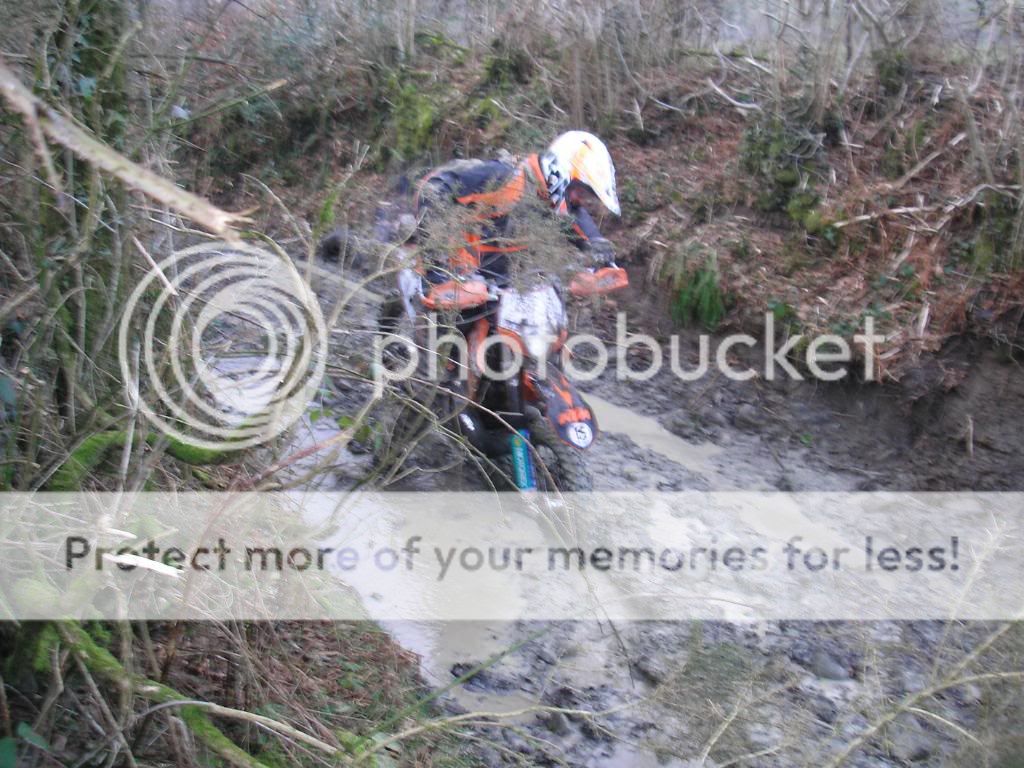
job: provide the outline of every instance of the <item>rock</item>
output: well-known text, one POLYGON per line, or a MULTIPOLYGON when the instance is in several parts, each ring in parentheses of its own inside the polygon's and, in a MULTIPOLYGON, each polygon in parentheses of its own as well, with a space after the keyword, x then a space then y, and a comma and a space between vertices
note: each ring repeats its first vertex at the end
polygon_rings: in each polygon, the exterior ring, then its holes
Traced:
POLYGON ((725 416, 719 409, 711 407, 706 407, 699 412, 699 418, 702 423, 708 426, 713 426, 724 427, 729 424, 725 416))
POLYGON ((488 746, 480 746, 475 751, 475 757, 479 760, 481 765, 485 768, 501 768, 505 765, 499 752, 488 746))
POLYGON ((685 408, 670 411, 662 417, 664 426, 667 430, 676 434, 693 433, 694 421, 692 412, 685 408))
POLYGON ((543 725, 553 733, 560 736, 564 736, 570 734, 571 728, 568 718, 562 712, 551 712, 542 718, 543 725))
MULTIPOLYGON (((468 690, 485 691, 509 691, 514 690, 518 687, 513 681, 500 677, 491 670, 484 669, 475 673, 461 684, 468 690)), ((450 674, 455 678, 463 677, 475 668, 476 664, 460 662, 453 665, 450 669, 450 674)))
POLYGON ((749 742, 755 749, 760 750, 770 749, 777 746, 784 738, 782 731, 778 728, 766 723, 752 723, 747 726, 747 738, 749 742))
POLYGON ((927 672, 921 669, 915 664, 908 664, 900 670, 901 692, 906 693, 912 693, 922 690, 928 686, 929 682, 929 676, 927 672))
POLYGON ((984 695, 982 689, 976 684, 971 683, 962 687, 963 700, 967 703, 972 704, 977 704, 981 703, 984 695))
POLYGON ((840 743, 845 744, 847 740, 858 737, 863 731, 870 727, 870 723, 864 715, 856 714, 848 718, 844 718, 844 722, 841 728, 841 732, 844 739, 840 743))
POLYGON ((539 648, 536 652, 538 659, 547 664, 552 666, 557 665, 558 659, 552 652, 544 648, 539 648))
POLYGON ((591 718, 587 718, 582 721, 581 732, 586 738, 592 741, 606 742, 614 739, 607 731, 596 726, 591 718))
POLYGON ((810 669, 817 677, 830 680, 847 680, 851 678, 851 672, 850 667, 842 663, 829 653, 821 649, 816 649, 812 655, 810 669))
POLYGON ((468 713, 469 711, 466 707, 454 699, 449 697, 444 697, 442 700, 444 710, 449 714, 456 715, 463 715, 468 713))
POLYGON ((934 740, 914 718, 900 721, 890 729, 887 740, 888 751, 891 756, 904 763, 913 763, 925 761, 932 755, 934 748, 934 740))
POLYGON ((526 755, 532 755, 536 753, 535 748, 524 738, 511 730, 503 729, 502 736, 508 747, 517 752, 526 755))
POLYGON ((649 654, 643 654, 633 662, 633 667, 644 679, 653 684, 657 685, 661 683, 666 679, 668 674, 662 661, 655 657, 649 654))
POLYGON ((640 466, 634 464, 630 464, 623 467, 621 471, 623 478, 631 482, 636 481, 640 476, 643 470, 640 466))
POLYGON ((763 427, 763 420, 757 408, 750 404, 744 403, 738 407, 733 417, 733 424, 738 428, 750 430, 755 430, 763 427))
POLYGON ((780 476, 775 483, 777 490, 787 492, 793 492, 794 487, 791 476, 787 473, 780 476))
POLYGON ((838 714, 838 709, 835 703, 829 698, 823 695, 819 695, 811 698, 809 702, 810 709, 816 717, 824 723, 831 724, 835 722, 838 714))
POLYGON ((571 688, 567 686, 561 686, 553 690, 548 691, 544 699, 544 703, 551 706, 569 709, 576 709, 580 708, 581 700, 575 691, 571 688))

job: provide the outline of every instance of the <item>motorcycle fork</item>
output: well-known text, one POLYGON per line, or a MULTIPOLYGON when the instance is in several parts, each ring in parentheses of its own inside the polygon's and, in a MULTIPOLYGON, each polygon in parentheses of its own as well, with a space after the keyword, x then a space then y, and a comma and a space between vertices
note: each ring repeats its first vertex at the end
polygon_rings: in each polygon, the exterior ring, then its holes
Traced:
MULTIPOLYGON (((519 371, 502 382, 492 381, 490 385, 501 384, 505 391, 504 401, 505 410, 496 413, 511 429, 508 435, 507 444, 512 463, 512 478, 518 490, 527 491, 536 489, 536 475, 529 441, 530 437, 526 422, 524 389, 522 385, 524 372, 519 371)), ((480 379, 476 371, 483 368, 484 361, 478 357, 480 347, 491 331, 490 318, 481 318, 470 330, 467 347, 469 361, 469 399, 478 404, 480 379)), ((497 345, 499 370, 506 371, 513 357, 505 345, 497 345)))
MULTIPOLYGON (((530 436, 526 421, 524 389, 522 384, 525 371, 517 371, 505 381, 507 408, 515 414, 515 420, 510 422, 514 429, 509 436, 509 449, 512 462, 513 478, 518 489, 522 491, 536 490, 536 476, 530 443, 530 436)), ((502 370, 506 370, 511 361, 511 354, 505 345, 499 345, 502 357, 502 370)))

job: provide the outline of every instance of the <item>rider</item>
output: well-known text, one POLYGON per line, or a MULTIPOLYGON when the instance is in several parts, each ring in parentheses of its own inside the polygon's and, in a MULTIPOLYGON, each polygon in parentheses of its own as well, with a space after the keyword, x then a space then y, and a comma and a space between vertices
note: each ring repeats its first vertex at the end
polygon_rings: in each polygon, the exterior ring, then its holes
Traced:
MULTIPOLYGON (((557 214, 571 217, 570 241, 580 248, 589 251, 598 263, 611 263, 614 254, 611 243, 603 237, 583 203, 587 192, 592 192, 611 213, 620 215, 612 159, 604 143, 595 135, 582 131, 571 131, 561 134, 543 153, 529 155, 516 164, 503 160, 456 160, 434 169, 421 180, 416 191, 416 213, 421 225, 414 237, 420 245, 420 265, 417 272, 433 284, 475 272, 502 285, 508 275, 508 256, 526 247, 515 241, 509 222, 510 216, 518 206, 528 203, 531 192, 548 203, 557 214), (457 251, 431 244, 429 221, 453 205, 464 206, 471 211, 478 231, 462 233, 457 251)), ((413 314, 412 296, 422 292, 422 281, 407 272, 399 278, 406 313, 413 314)))

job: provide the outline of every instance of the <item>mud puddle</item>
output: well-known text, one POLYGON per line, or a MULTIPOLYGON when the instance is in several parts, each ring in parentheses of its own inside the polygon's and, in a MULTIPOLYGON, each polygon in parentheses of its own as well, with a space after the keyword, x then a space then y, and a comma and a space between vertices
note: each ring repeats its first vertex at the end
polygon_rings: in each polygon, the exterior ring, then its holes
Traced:
MULTIPOLYGON (((571 766, 685 766, 647 743, 653 720, 646 702, 654 693, 661 673, 688 630, 683 624, 668 633, 668 647, 659 650, 630 623, 623 628, 607 621, 520 623, 468 621, 391 621, 386 618, 396 601, 411 608, 437 600, 426 583, 399 594, 381 594, 382 585, 369 574, 363 581, 357 574, 345 579, 358 593, 368 613, 404 647, 420 657, 422 677, 435 689, 449 689, 441 700, 449 711, 490 713, 501 723, 514 725, 529 737, 508 739, 498 730, 499 754, 509 749, 543 763, 557 754, 571 766), (547 714, 550 706, 609 713, 598 728, 585 718, 576 721, 547 714), (479 666, 482 671, 460 685, 452 683, 479 666)), ((597 490, 671 488, 724 490, 771 487, 777 464, 769 454, 752 461, 750 444, 739 438, 727 445, 683 438, 667 430, 656 418, 635 411, 606 397, 592 393, 586 396, 596 412, 603 433, 589 455, 597 490)), ((521 531, 526 536, 545 536, 549 533, 532 520, 508 520, 492 509, 473 512, 452 511, 450 536, 469 545, 488 541, 499 526, 503 542, 521 531)), ((508 580, 483 576, 475 585, 475 593, 463 596, 466 601, 500 601, 512 605, 559 599, 541 579, 527 591, 510 591, 508 580)), ((351 520, 342 535, 349 545, 368 545, 391 538, 400 540, 407 521, 381 514, 373 519, 351 520)), ((339 454, 335 477, 341 486, 369 469, 369 457, 339 454)), ((337 431, 332 422, 305 422, 305 442, 326 440, 337 431)), ((652 518, 636 521, 638 527, 664 531, 673 521, 652 518)), ((410 488, 440 489, 428 476, 412 482, 410 488)), ((672 713, 661 711, 661 728, 672 733, 672 713)), ((503 765, 500 757, 490 756, 484 764, 503 765)), ((841 477, 833 485, 848 485, 841 477)))
POLYGON ((711 442, 696 443, 686 440, 667 430, 656 418, 640 414, 591 392, 585 398, 594 411, 601 431, 627 437, 640 448, 651 451, 664 460, 671 462, 688 471, 702 475, 709 482, 719 488, 726 484, 711 461, 722 453, 722 449, 711 442))
MULTIPOLYGON (((440 701, 451 712, 487 712, 516 728, 482 728, 475 733, 493 746, 481 749, 480 765, 564 765, 599 768, 690 765, 735 701, 735 692, 769 669, 773 686, 783 677, 795 687, 773 703, 736 719, 722 753, 761 755, 744 763, 768 768, 815 763, 867 724, 860 714, 864 697, 898 698, 915 689, 914 669, 926 669, 945 631, 925 625, 769 622, 749 623, 585 622, 378 621, 401 645, 419 656, 424 679, 436 689, 448 689, 440 701), (858 643, 881 649, 880 663, 894 665, 882 689, 875 691, 857 671, 862 664, 858 643), (604 713, 594 717, 554 717, 536 707, 604 713), (460 685, 453 682, 478 667, 480 672, 460 685)), ((985 487, 995 490, 1015 481, 1007 457, 1024 455, 1015 425, 1024 411, 1024 390, 989 362, 962 395, 909 408, 888 389, 724 383, 696 389, 664 376, 642 384, 601 379, 588 385, 585 395, 596 413, 602 434, 588 455, 596 490, 830 490, 917 489, 939 477, 946 481, 923 489, 985 487), (958 436, 969 416, 978 431, 973 461, 982 472, 974 473, 958 436), (985 407, 995 401, 1013 404, 1013 419, 985 407)), ((940 734, 909 728, 910 736, 884 750, 863 750, 849 764, 886 768, 922 759, 944 760, 952 747, 940 734)), ((483 490, 468 472, 427 470, 404 480, 401 490, 483 490)), ((350 488, 370 469, 370 457, 342 452, 325 481, 328 489, 350 488)), ((388 599, 430 603, 430 592, 383 596, 378 582, 354 583, 370 618, 383 619, 388 599)), ((527 591, 508 591, 508 584, 480 580, 476 595, 515 604, 553 599, 541 581, 527 591)), ((505 522, 490 508, 451 521, 467 541, 487 541, 489 529, 505 522)), ((355 522, 349 535, 368 541, 394 534, 404 521, 379 517, 355 522)), ((332 424, 306 423, 307 438, 323 440, 338 430, 332 424)), ((958 710, 942 711, 950 722, 964 722, 958 710)), ((810 531, 815 528, 804 518, 787 521, 810 531)), ((755 518, 750 527, 771 536, 755 518)), ((814 530, 825 542, 829 531, 814 530)))

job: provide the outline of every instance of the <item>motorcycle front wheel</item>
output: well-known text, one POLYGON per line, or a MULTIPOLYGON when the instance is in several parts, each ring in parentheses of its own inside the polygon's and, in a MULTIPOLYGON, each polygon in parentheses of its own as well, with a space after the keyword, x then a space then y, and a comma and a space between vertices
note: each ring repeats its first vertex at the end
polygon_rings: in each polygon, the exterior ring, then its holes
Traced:
POLYGON ((538 489, 543 491, 586 492, 593 490, 593 481, 585 460, 585 453, 567 444, 560 439, 550 421, 546 417, 539 415, 529 421, 530 441, 536 451, 534 455, 534 472, 538 489))
MULTIPOLYGON (((568 493, 593 491, 593 480, 587 467, 584 453, 562 441, 548 419, 534 410, 528 422, 534 475, 538 491, 568 493)), ((497 490, 515 490, 511 457, 506 455, 494 461, 497 472, 491 478, 497 490)))

